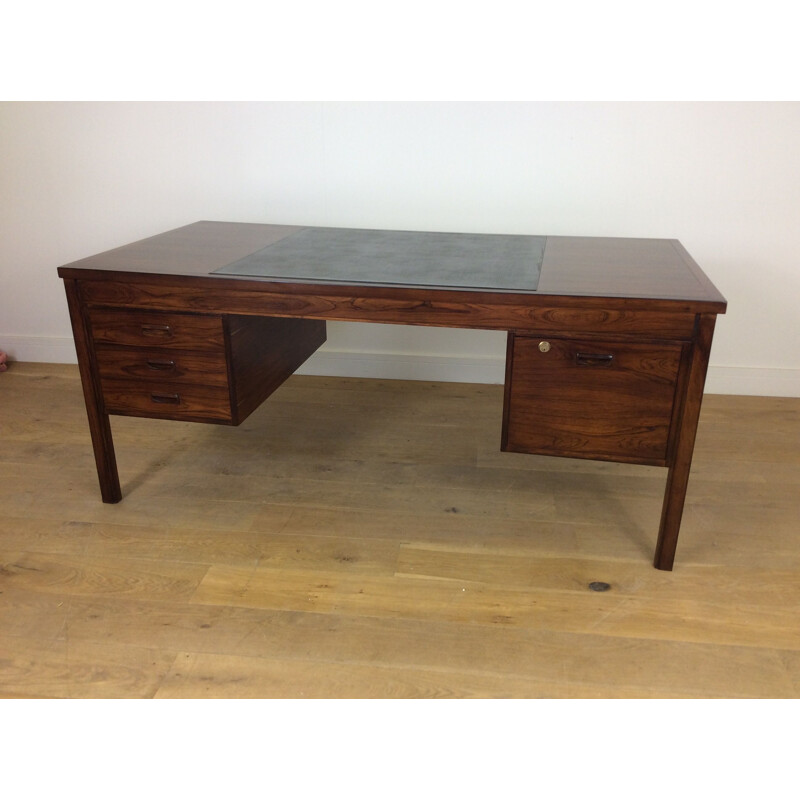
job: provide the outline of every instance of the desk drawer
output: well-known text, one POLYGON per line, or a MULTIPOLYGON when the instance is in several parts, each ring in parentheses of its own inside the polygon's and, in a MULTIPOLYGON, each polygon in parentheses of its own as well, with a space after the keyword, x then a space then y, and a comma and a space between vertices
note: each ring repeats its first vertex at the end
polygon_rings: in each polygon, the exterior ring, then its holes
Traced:
POLYGON ((226 361, 224 351, 194 352, 187 352, 168 349, 134 349, 110 347, 98 347, 97 352, 98 367, 101 378, 122 380, 131 379, 176 383, 200 384, 212 386, 227 386, 228 382, 226 361))
POLYGON ((225 336, 222 317, 218 315, 200 315, 139 311, 94 309, 89 312, 94 342, 98 344, 151 348, 156 347, 160 348, 207 351, 212 350, 224 351, 225 336))
POLYGON ((226 386, 189 385, 131 380, 120 380, 108 379, 102 381, 104 401, 107 413, 189 421, 232 422, 232 407, 230 393, 226 386))
POLYGON ((670 342, 651 344, 532 337, 511 334, 504 420, 503 449, 509 451, 662 465, 666 462, 673 416, 673 408, 683 348, 680 344, 670 342))
POLYGON ((239 425, 325 341, 325 321, 232 315, 199 315, 132 309, 89 309, 96 362, 105 413, 239 425))

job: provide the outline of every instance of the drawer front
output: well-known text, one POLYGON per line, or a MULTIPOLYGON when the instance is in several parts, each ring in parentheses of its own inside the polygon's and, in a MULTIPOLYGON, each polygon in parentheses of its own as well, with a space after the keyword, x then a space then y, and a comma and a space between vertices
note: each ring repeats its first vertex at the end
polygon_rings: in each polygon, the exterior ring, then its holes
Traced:
POLYGON ((150 348, 162 348, 192 350, 215 350, 224 351, 224 331, 221 315, 197 315, 139 311, 94 309, 89 312, 93 338, 96 344, 120 345, 150 348))
POLYGON ((531 337, 515 335, 508 350, 511 361, 507 380, 503 449, 510 451, 655 464, 665 464, 678 377, 683 347, 674 343, 646 344, 531 337))
POLYGON ((187 385, 145 381, 104 379, 102 383, 106 413, 180 420, 230 422, 232 418, 230 395, 226 387, 187 385))
POLYGON ((104 379, 137 379, 145 381, 196 384, 225 387, 228 383, 226 360, 223 350, 203 352, 186 352, 169 349, 130 349, 106 347, 98 347, 96 353, 100 375, 104 379))

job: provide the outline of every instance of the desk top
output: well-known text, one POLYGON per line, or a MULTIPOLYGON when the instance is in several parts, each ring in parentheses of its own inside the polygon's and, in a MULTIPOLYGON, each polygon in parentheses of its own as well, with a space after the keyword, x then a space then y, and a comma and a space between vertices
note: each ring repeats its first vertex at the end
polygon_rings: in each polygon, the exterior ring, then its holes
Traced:
POLYGON ((288 226, 202 221, 59 267, 61 278, 108 279, 127 274, 242 280, 290 286, 388 287, 506 294, 604 298, 634 298, 687 301, 710 312, 724 313, 727 302, 677 240, 662 239, 471 234, 288 226))

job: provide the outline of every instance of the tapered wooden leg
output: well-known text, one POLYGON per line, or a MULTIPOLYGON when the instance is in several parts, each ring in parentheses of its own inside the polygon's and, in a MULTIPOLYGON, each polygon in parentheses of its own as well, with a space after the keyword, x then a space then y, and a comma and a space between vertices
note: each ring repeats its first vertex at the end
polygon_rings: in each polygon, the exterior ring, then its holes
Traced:
POLYGON ((109 419, 104 409, 101 389, 96 369, 88 323, 82 309, 77 281, 67 278, 64 282, 72 325, 90 430, 102 499, 105 503, 116 503, 122 498, 109 419))
POLYGON ((686 393, 679 422, 679 432, 671 466, 668 473, 659 533, 653 566, 663 570, 672 570, 685 500, 710 351, 716 317, 712 314, 698 315, 698 325, 686 385, 686 393))

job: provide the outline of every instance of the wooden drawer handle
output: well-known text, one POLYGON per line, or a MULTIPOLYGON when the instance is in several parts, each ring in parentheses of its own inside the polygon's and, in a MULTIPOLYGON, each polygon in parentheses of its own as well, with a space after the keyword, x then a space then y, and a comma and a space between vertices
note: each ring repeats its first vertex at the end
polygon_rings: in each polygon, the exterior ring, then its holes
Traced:
POLYGON ((147 360, 146 365, 150 370, 157 371, 174 371, 175 367, 175 362, 171 360, 147 360))
POLYGON ((153 403, 164 404, 169 404, 180 405, 180 394, 164 394, 152 393, 150 397, 153 403))
POLYGON ((141 329, 144 336, 153 337, 160 337, 164 338, 172 336, 171 326, 167 325, 142 325, 141 329))
POLYGON ((613 354, 595 354, 578 352, 576 355, 576 362, 578 366, 583 366, 606 367, 610 366, 614 358, 613 354))

